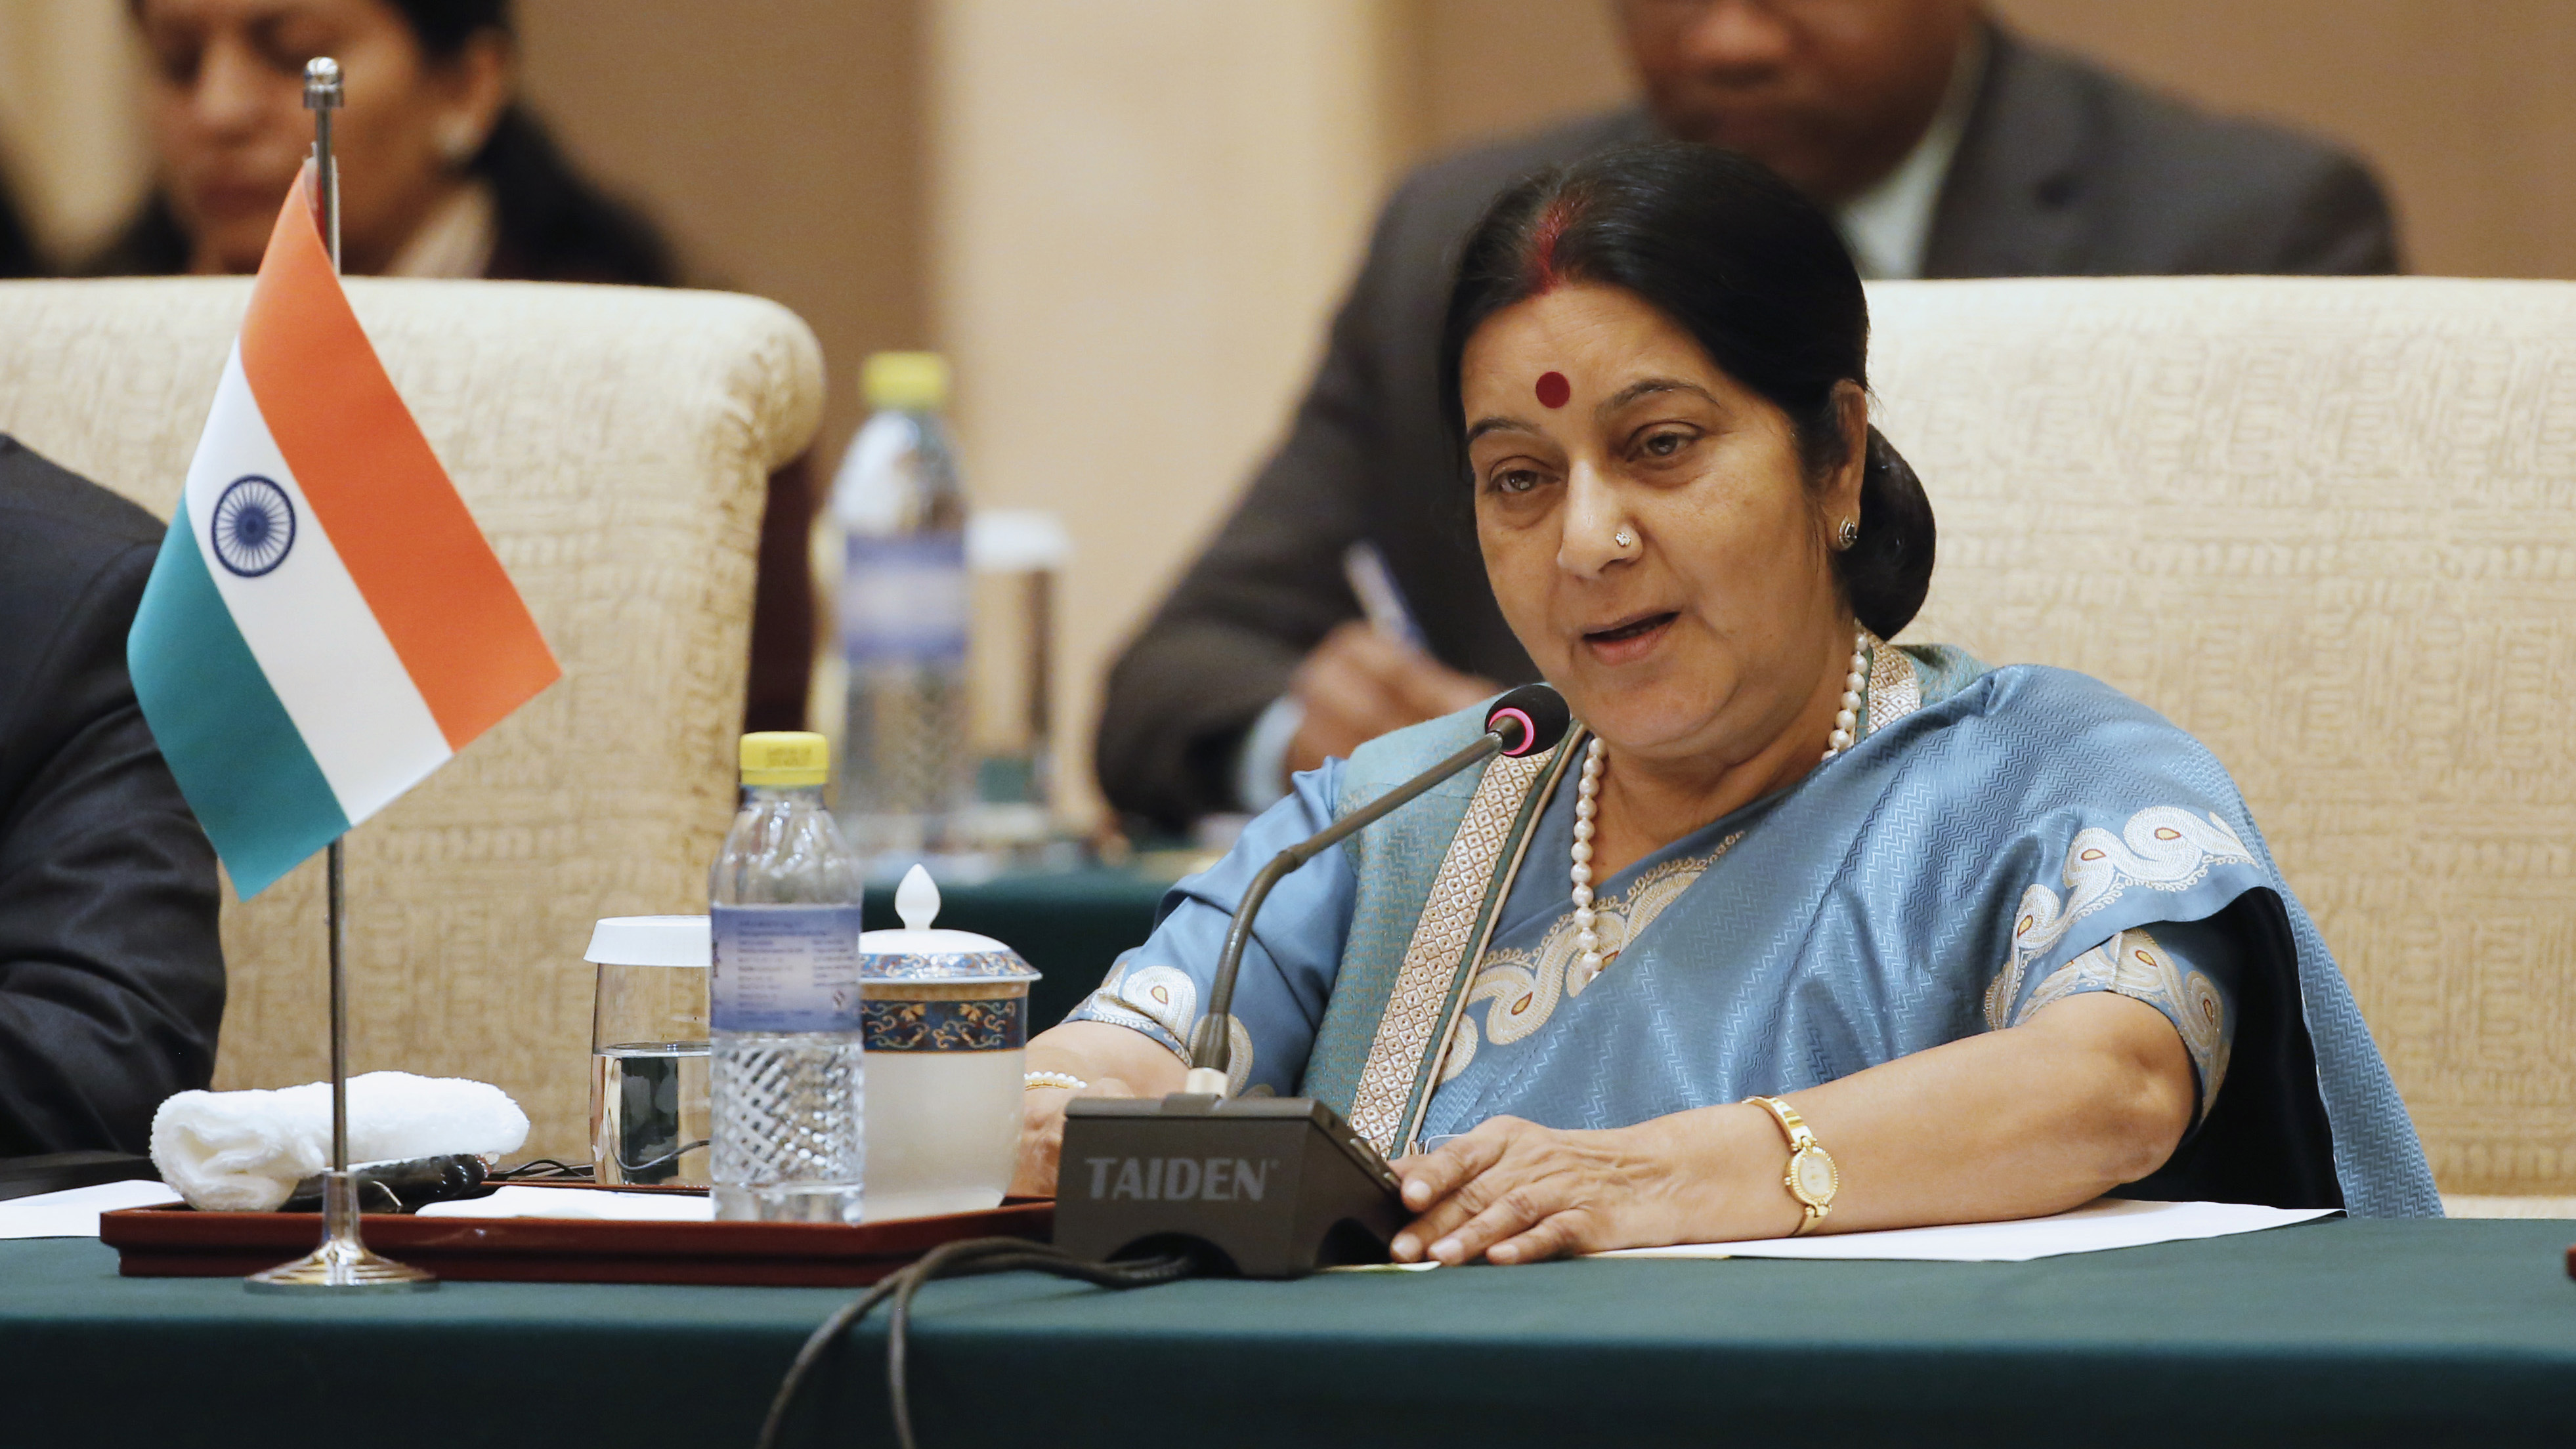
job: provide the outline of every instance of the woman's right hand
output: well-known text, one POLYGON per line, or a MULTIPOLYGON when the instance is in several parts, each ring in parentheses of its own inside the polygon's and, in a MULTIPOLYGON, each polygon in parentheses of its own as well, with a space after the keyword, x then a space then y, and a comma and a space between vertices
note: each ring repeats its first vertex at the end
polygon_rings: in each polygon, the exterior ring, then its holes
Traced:
POLYGON ((1187 1073, 1184 1064, 1157 1040, 1131 1028, 1105 1022, 1071 1021, 1031 1038, 1024 1061, 1028 1071, 1062 1072, 1088 1084, 1080 1092, 1060 1087, 1032 1087, 1025 1090, 1019 1147, 1010 1194, 1014 1196, 1054 1197, 1066 1109, 1075 1096, 1124 1097, 1165 1094, 1179 1090, 1187 1073))
POLYGON ((1082 1092, 1060 1087, 1032 1087, 1024 1091, 1024 1107, 1019 1149, 1010 1195, 1017 1197, 1050 1197, 1055 1196, 1066 1109, 1075 1096, 1125 1097, 1138 1095, 1125 1083, 1112 1078, 1092 1079, 1082 1092))

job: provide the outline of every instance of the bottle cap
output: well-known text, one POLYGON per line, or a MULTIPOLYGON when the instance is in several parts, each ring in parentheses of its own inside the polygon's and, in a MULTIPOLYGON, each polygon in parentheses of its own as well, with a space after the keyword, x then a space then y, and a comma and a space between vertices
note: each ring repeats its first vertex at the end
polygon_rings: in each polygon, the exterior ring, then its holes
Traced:
POLYGON ((946 406, 951 379, 947 360, 941 354, 929 352, 877 352, 867 357, 863 371, 863 390, 870 408, 914 411, 938 409, 946 406))
POLYGON ((829 743, 823 735, 807 732, 756 732, 742 735, 740 747, 741 783, 747 786, 799 787, 821 785, 827 780, 829 761, 829 743))

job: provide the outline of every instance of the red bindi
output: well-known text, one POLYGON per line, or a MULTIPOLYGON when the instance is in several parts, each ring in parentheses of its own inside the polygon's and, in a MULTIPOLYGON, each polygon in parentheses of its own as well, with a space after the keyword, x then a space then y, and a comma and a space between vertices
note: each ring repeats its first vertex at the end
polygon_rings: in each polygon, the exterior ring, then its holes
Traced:
POLYGON ((1563 374, 1551 370, 1538 378, 1535 385, 1536 398, 1547 408, 1554 409, 1563 407, 1570 398, 1570 384, 1563 374))

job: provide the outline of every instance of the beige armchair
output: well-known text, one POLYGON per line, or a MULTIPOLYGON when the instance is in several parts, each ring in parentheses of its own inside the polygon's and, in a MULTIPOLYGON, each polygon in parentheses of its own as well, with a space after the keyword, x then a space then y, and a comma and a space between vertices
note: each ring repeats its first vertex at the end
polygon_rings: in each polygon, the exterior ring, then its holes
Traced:
MULTIPOLYGON (((746 297, 619 288, 355 279, 347 287, 375 346, 564 666, 563 679, 349 839, 352 1065, 482 1077, 512 1092, 536 1122, 529 1152, 586 1159, 591 970, 579 959, 600 915, 703 910, 706 872, 732 810, 732 742, 741 722, 757 540, 767 475, 806 447, 820 418, 822 364, 811 332, 784 308, 746 297)), ((0 431, 168 517, 248 296, 245 280, 160 279, 0 285, 0 431)), ((277 1087, 327 1072, 324 920, 317 858, 251 903, 226 902, 223 927, 230 979, 217 1085, 277 1087)))
POLYGON ((2101 676, 2208 742, 2240 782, 2285 872, 2339 958, 2425 1142, 2438 1181, 2460 1211, 2534 1209, 2476 1197, 2576 1194, 2576 471, 2576 283, 2429 280, 2144 279, 1878 284, 1872 373, 1885 431, 1923 476, 1940 518, 1939 562, 1929 603, 1907 638, 1957 642, 1988 661, 2055 663, 2101 676))

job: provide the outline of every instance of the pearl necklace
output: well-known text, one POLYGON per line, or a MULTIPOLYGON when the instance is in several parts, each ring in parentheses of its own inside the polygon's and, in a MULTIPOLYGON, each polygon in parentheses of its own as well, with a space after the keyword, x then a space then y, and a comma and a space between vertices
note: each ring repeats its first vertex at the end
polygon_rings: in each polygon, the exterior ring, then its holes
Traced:
MULTIPOLYGON (((1606 761, 1605 743, 1596 735, 1588 744, 1578 784, 1569 875, 1580 970, 1588 977, 1597 974, 1604 965, 1597 928, 1591 865, 1599 804, 1599 787, 1606 761)), ((1821 760, 1829 762, 1852 745, 1869 668, 1870 637, 1865 630, 1856 633, 1840 705, 1821 760)))
POLYGON ((1870 664, 1869 653, 1871 638, 1866 630, 1856 631, 1853 652, 1849 659, 1845 687, 1822 760, 1829 762, 1854 742, 1859 710, 1870 664))

